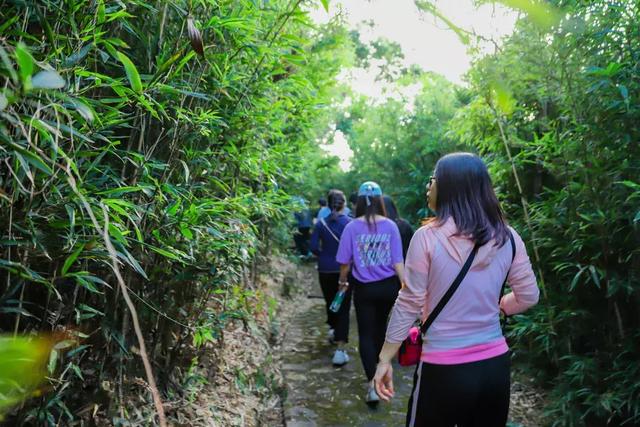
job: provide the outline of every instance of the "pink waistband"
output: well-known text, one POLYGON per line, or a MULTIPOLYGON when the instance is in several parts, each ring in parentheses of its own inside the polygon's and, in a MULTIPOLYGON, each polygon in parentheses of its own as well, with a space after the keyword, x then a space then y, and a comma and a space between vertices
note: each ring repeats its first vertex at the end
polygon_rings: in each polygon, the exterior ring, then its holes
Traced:
POLYGON ((490 342, 463 348, 440 351, 431 351, 422 353, 421 360, 427 363, 445 365, 460 364, 484 360, 501 355, 507 352, 509 348, 504 337, 490 342))

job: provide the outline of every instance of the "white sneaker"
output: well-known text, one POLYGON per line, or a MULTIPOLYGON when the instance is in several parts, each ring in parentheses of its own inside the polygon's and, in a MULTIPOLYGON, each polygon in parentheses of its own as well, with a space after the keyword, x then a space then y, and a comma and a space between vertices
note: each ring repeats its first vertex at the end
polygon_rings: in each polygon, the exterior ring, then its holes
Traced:
POLYGON ((334 354, 333 359, 332 357, 332 362, 334 366, 342 366, 344 365, 350 360, 348 355, 346 351, 345 350, 337 349, 334 354))
POLYGON ((335 331, 332 327, 331 329, 329 329, 327 336, 329 343, 332 344, 335 342, 335 331))
POLYGON ((380 400, 380 399, 373 385, 370 385, 367 394, 366 399, 366 403, 372 405, 378 404, 380 400))

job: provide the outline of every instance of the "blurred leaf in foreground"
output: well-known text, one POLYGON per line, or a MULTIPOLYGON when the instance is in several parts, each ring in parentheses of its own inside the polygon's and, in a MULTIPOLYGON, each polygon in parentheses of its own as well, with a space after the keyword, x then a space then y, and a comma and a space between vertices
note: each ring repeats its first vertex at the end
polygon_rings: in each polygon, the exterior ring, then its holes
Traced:
POLYGON ((484 0, 480 3, 498 3, 515 10, 525 13, 530 20, 539 27, 547 29, 559 23, 562 17, 562 14, 560 10, 548 2, 539 0, 484 0))
POLYGON ((16 338, 5 336, 0 336, 0 421, 11 406, 30 396, 44 378, 46 372, 45 367, 52 343, 48 339, 38 338, 16 338))
POLYGON ((497 79, 495 79, 489 83, 491 90, 492 96, 494 100, 495 104, 501 112, 507 116, 511 115, 515 109, 516 103, 508 86, 502 81, 497 79))

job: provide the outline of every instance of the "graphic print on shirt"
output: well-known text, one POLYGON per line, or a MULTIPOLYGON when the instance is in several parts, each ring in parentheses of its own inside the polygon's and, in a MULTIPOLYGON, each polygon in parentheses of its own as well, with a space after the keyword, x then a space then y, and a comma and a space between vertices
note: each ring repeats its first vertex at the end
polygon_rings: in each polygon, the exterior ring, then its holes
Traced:
POLYGON ((383 233, 381 234, 361 234, 357 235, 356 240, 358 252, 360 255, 360 267, 370 267, 382 265, 391 265, 391 235, 387 233, 383 233))

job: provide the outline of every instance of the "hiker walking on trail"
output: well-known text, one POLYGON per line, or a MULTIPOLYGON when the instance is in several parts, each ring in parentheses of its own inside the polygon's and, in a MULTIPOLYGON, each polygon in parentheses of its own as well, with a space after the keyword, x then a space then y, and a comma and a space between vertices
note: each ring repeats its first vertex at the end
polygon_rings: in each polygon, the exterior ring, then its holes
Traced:
POLYGON ((414 229, 408 221, 400 217, 396 206, 392 198, 388 195, 384 195, 383 198, 384 203, 387 217, 395 222, 398 227, 400 234, 402 242, 403 258, 407 259, 406 258, 407 251, 412 237, 414 233, 414 229))
POLYGON ((338 346, 331 361, 336 366, 341 366, 349 362, 349 357, 344 347, 348 341, 350 308, 351 304, 351 289, 348 289, 337 313, 332 312, 329 308, 339 288, 339 276, 340 266, 336 260, 339 241, 344 229, 351 220, 344 212, 346 199, 344 193, 338 190, 331 190, 328 196, 328 205, 331 209, 329 216, 319 219, 312 234, 310 243, 312 252, 317 255, 317 264, 319 280, 326 305, 327 321, 330 328, 329 332, 330 340, 338 346))
POLYGON ((341 264, 340 273, 340 286, 353 288, 359 336, 359 353, 369 384, 365 402, 373 405, 378 404, 379 398, 373 386, 373 381, 378 355, 383 345, 388 315, 393 305, 403 279, 403 268, 402 245, 399 231, 396 223, 386 217, 381 188, 374 182, 365 182, 360 187, 356 204, 355 219, 346 226, 341 237, 336 260, 341 264), (348 281, 348 274, 351 269, 351 275, 348 281))
POLYGON ((298 253, 301 258, 308 258, 312 255, 309 249, 309 238, 312 225, 312 218, 311 213, 306 204, 306 201, 301 197, 297 196, 292 199, 297 205, 297 211, 294 212, 294 216, 297 230, 294 234, 294 240, 298 253))
POLYGON ((443 157, 437 162, 434 175, 429 181, 427 194, 429 206, 437 216, 417 231, 411 241, 405 265, 406 280, 393 309, 375 377, 376 389, 382 399, 389 400, 394 394, 391 362, 418 316, 422 316, 423 344, 415 374, 413 390, 409 403, 406 426, 428 426, 457 427, 478 426, 494 427, 506 425, 509 405, 510 385, 510 353, 500 326, 500 314, 511 315, 522 312, 538 302, 539 292, 524 243, 516 231, 507 225, 491 183, 487 168, 479 157, 468 153, 455 153, 443 157), (506 278, 513 292, 501 296, 506 278))

